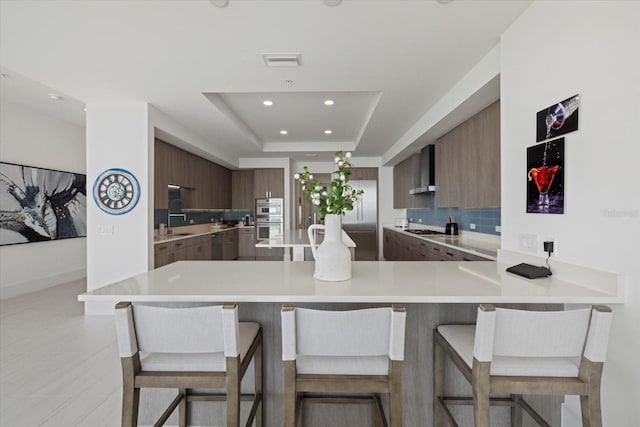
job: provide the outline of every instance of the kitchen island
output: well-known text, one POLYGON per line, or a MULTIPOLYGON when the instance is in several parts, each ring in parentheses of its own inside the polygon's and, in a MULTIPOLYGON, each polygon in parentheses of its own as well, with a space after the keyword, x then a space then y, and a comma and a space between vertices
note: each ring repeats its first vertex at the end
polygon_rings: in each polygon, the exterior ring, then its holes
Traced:
MULTIPOLYGON (((477 304, 486 302, 541 310, 562 309, 564 303, 587 304, 614 304, 623 302, 622 295, 611 291, 615 286, 598 288, 560 279, 561 275, 532 281, 504 272, 504 265, 494 262, 389 262, 355 261, 352 267, 353 277, 350 281, 329 283, 313 279, 313 262, 236 262, 180 261, 80 295, 79 301, 104 301, 112 306, 118 301, 173 303, 237 302, 241 320, 260 322, 264 329, 265 367, 265 426, 282 426, 282 373, 279 311, 284 302, 303 307, 343 310, 401 303, 407 307, 406 345, 403 378, 404 405, 404 425, 408 427, 431 425, 432 331, 437 324, 457 322, 468 323, 475 321, 477 304)), ((315 405, 306 405, 303 412, 306 426, 323 426, 334 425, 371 426, 371 408, 367 405, 315 405)), ((143 390, 141 394, 141 423, 149 424, 173 397, 143 390)), ((542 401, 542 413, 555 425, 559 415, 559 399, 550 398, 542 401)), ((200 425, 220 425, 217 419, 207 419, 223 412, 206 410, 199 407, 196 412, 200 425)), ((509 425, 509 408, 497 407, 492 415, 493 426, 509 425)), ((460 425, 469 425, 470 408, 454 407, 460 425)), ((446 376, 457 392, 468 394, 452 372, 446 376)), ((616 282, 617 276, 609 275, 610 282, 616 282)))
MULTIPOLYGON (((294 229, 292 230, 286 230, 283 234, 274 236, 263 240, 258 241, 255 245, 256 248, 286 248, 284 255, 285 261, 293 260, 294 261, 305 261, 305 252, 310 250, 311 246, 306 229, 294 229)), ((352 260, 355 259, 355 251, 356 245, 346 232, 342 230, 343 243, 350 249, 352 260)), ((316 244, 319 245, 323 239, 323 233, 319 233, 316 229, 316 244)), ((307 254, 307 258, 312 256, 307 254)))

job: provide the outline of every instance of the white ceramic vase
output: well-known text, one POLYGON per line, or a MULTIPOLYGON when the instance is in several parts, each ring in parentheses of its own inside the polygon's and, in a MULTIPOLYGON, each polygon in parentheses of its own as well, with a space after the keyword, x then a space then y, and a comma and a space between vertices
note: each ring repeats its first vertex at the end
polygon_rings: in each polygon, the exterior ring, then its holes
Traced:
POLYGON ((320 225, 316 224, 312 225, 308 228, 308 234, 315 263, 314 278, 325 281, 343 281, 351 279, 351 253, 348 247, 344 243, 342 239, 342 230, 341 225, 342 215, 328 214, 325 218, 325 225, 320 225), (314 230, 324 228, 324 241, 316 248, 314 230))

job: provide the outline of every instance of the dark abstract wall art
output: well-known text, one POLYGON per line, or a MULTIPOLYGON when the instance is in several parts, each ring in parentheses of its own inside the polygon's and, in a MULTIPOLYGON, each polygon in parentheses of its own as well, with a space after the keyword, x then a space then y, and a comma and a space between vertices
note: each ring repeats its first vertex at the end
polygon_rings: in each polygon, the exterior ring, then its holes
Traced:
POLYGON ((87 229, 86 224, 86 175, 47 169, 0 162, 0 246, 7 245, 81 237, 86 236, 87 229))
POLYGON ((536 118, 536 141, 539 142, 578 130, 579 106, 579 94, 574 96, 546 108, 538 112, 536 118))
POLYGON ((564 149, 564 138, 560 138, 527 148, 527 213, 564 214, 564 166, 565 162, 564 149))

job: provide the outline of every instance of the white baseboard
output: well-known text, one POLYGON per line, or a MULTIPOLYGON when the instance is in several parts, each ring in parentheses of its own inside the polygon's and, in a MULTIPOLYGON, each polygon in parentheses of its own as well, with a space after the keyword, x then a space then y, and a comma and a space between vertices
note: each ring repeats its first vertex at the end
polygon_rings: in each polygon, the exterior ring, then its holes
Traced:
POLYGON ((37 291, 65 283, 84 278, 87 276, 86 268, 82 269, 66 272, 51 276, 10 285, 0 288, 0 300, 6 299, 37 291))

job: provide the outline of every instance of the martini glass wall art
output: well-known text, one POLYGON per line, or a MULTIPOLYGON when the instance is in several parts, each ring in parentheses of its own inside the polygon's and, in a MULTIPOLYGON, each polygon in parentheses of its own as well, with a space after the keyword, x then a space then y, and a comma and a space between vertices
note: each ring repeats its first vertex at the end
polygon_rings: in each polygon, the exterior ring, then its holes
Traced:
POLYGON ((527 213, 536 213, 559 214, 564 213, 564 138, 560 138, 527 148, 527 213))

